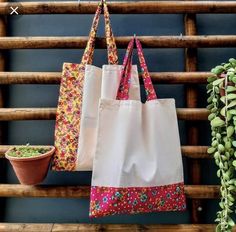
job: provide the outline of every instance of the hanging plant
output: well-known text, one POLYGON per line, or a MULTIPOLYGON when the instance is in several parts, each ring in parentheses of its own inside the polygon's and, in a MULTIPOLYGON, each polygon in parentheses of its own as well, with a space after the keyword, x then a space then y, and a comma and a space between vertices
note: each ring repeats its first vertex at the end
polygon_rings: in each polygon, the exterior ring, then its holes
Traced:
POLYGON ((210 112, 208 117, 211 127, 212 143, 208 150, 208 153, 214 155, 215 162, 218 167, 217 174, 221 184, 220 190, 221 198, 219 205, 221 210, 217 212, 216 222, 218 223, 216 231, 230 232, 235 223, 234 222, 231 217, 232 210, 235 199, 233 193, 236 189, 236 180, 235 176, 236 160, 236 139, 235 135, 236 131, 236 59, 231 58, 228 63, 224 63, 212 69, 213 76, 208 78, 207 92, 209 96, 207 100, 208 104, 207 108, 210 112))

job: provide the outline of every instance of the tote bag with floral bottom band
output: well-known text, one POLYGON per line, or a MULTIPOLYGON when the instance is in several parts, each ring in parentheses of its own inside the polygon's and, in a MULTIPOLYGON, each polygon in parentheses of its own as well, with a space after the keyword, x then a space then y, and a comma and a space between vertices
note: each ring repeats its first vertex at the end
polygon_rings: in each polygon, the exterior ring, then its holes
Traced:
MULTIPOLYGON (((98 67, 91 65, 86 65, 85 72, 85 76, 83 94, 82 113, 81 118, 79 140, 78 144, 77 163, 76 169, 80 171, 91 171, 93 166, 93 161, 97 139, 97 131, 98 111, 99 99, 101 98, 116 99, 116 96, 120 81, 120 74, 122 69, 122 65, 103 65, 102 69, 98 67)), ((140 100, 140 89, 137 66, 133 65, 131 72, 130 98, 134 100, 140 100)))
POLYGON ((132 214, 149 212, 168 211, 183 211, 186 207, 184 189, 182 160, 179 137, 175 104, 174 99, 157 99, 145 62, 142 51, 141 45, 138 39, 132 39, 128 46, 127 53, 124 60, 124 70, 130 70, 127 72, 122 72, 121 80, 116 100, 108 99, 100 99, 99 112, 97 143, 94 160, 90 199, 90 217, 97 217, 118 214, 132 214), (134 42, 136 41, 142 72, 147 99, 145 105, 136 100, 129 100, 130 76, 130 72, 131 66, 129 60, 131 60, 134 42))
POLYGON ((82 110, 82 103, 84 86, 85 72, 85 66, 88 64, 92 64, 96 35, 99 19, 102 9, 104 10, 105 26, 105 30, 109 64, 113 65, 118 63, 117 49, 110 24, 108 9, 105 0, 101 0, 96 11, 93 21, 87 45, 80 64, 68 63, 64 63, 61 81, 58 105, 56 114, 55 137, 55 146, 56 148, 52 164, 52 170, 61 171, 76 171, 76 165, 78 144, 82 110))

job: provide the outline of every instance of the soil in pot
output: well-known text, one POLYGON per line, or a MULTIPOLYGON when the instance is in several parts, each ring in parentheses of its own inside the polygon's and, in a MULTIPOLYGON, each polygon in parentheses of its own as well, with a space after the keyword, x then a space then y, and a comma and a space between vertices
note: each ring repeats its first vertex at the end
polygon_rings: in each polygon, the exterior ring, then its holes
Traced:
POLYGON ((7 151, 5 155, 12 165, 17 177, 21 184, 31 185, 35 185, 41 183, 45 178, 47 174, 51 158, 55 150, 56 149, 52 146, 18 146, 20 147, 15 147, 11 148, 7 151))

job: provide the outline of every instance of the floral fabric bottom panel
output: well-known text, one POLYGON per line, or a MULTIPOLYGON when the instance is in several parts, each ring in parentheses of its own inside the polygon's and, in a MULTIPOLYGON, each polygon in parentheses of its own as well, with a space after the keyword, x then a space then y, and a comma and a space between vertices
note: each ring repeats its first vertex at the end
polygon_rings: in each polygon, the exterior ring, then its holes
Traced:
POLYGON ((184 182, 180 183, 162 186, 152 187, 107 187, 93 186, 91 187, 90 204, 90 217, 98 217, 117 214, 132 214, 152 212, 167 211, 182 211, 186 209, 186 202, 184 192, 184 182))

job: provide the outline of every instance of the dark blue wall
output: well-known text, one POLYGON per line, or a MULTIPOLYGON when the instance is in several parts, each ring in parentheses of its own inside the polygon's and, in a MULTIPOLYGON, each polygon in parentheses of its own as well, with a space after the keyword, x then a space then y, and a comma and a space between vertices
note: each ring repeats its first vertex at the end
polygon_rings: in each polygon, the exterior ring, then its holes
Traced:
MULTIPOLYGON (((2 213, 4 209, 4 222, 77 222, 84 223, 88 222, 107 223, 190 223, 190 218, 189 210, 183 213, 159 213, 144 215, 109 217, 97 220, 90 220, 88 216, 89 201, 76 199, 22 199, 8 198, 5 209, 1 208, 2 213)), ((35 15, 33 16, 19 16, 9 17, 9 36, 87 36, 92 22, 93 15, 35 15)), ((136 35, 177 35, 184 34, 183 15, 111 15, 113 31, 116 36, 132 35, 136 32, 136 35)), ((8 52, 8 71, 60 71, 64 61, 79 63, 83 51, 76 49, 40 49, 36 50, 15 50, 8 52)), ((56 107, 58 95, 59 86, 55 85, 10 85, 7 100, 8 107, 56 107)), ((17 121, 8 123, 8 144, 53 144, 54 121, 17 121)), ((150 71, 184 71, 184 49, 145 49, 146 58, 150 71)), ((236 34, 236 15, 219 15, 197 15, 198 33, 202 35, 227 34, 236 34)), ((209 71, 211 67, 227 60, 231 57, 236 57, 236 48, 198 49, 199 64, 198 71, 209 71)), ((50 171, 44 184, 81 185, 86 185, 90 183, 91 173, 76 172, 72 173, 56 173, 50 171)), ((158 85, 157 90, 160 98, 172 97, 176 99, 177 107, 185 107, 184 90, 184 85, 158 85)), ((207 173, 203 172, 203 183, 216 183, 214 162, 204 160, 202 164, 207 173)), ((216 201, 211 200, 204 203, 205 223, 213 223, 217 206, 216 201)), ((199 126, 201 134, 201 145, 208 145, 210 135, 206 136, 206 128, 209 129, 207 122, 201 122, 199 126)), ((106 52, 102 50, 96 50, 94 64, 100 66, 106 62, 106 52)), ((199 107, 206 107, 205 86, 198 86, 199 92, 199 107)), ((17 180, 9 164, 5 183, 17 183, 17 180)), ((185 122, 179 122, 182 145, 186 143, 185 122)), ((99 36, 103 36, 103 21, 100 26, 99 36)), ((124 50, 119 50, 120 63, 124 54, 124 50)), ((185 167, 185 179, 188 184, 188 173, 185 167)))

